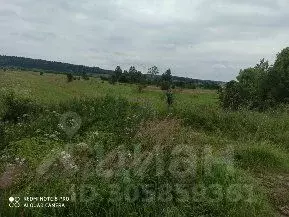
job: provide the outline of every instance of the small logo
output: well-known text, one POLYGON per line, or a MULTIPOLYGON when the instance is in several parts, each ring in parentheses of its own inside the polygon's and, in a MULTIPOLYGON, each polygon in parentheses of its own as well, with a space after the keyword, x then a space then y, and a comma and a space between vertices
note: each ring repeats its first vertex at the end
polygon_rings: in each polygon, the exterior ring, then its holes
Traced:
POLYGON ((16 207, 16 208, 20 207, 20 202, 19 204, 20 198, 18 197, 10 197, 9 200, 10 204, 9 202, 9 207, 16 207))

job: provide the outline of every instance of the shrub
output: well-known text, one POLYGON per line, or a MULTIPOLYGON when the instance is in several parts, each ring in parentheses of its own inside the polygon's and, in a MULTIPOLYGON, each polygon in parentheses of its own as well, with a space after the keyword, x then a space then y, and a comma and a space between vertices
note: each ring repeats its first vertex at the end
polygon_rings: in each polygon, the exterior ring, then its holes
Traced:
POLYGON ((67 82, 72 82, 74 80, 74 76, 70 73, 68 73, 67 76, 67 82))
POLYGON ((245 96, 244 92, 241 86, 238 82, 234 81, 231 81, 227 83, 220 92, 219 95, 222 107, 226 109, 230 109, 235 110, 239 109, 242 105, 243 107, 245 103, 244 95, 245 96))
POLYGON ((161 90, 169 90, 171 86, 171 83, 170 82, 162 81, 160 85, 161 86, 161 90))
POLYGON ((81 76, 83 80, 89 80, 89 76, 85 73, 81 73, 83 74, 81 76))
POLYGON ((12 92, 11 92, 6 94, 3 98, 3 102, 5 109, 2 119, 4 120, 2 121, 7 121, 15 123, 19 121, 23 121, 28 119, 33 115, 42 110, 41 106, 38 105, 34 103, 30 100, 25 98, 18 97, 12 92))

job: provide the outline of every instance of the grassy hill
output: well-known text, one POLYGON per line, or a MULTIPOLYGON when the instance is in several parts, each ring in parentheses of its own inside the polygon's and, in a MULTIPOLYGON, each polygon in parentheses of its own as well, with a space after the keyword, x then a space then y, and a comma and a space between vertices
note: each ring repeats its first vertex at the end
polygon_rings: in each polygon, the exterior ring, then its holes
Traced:
POLYGON ((167 108, 165 94, 155 86, 149 86, 139 92, 137 85, 125 84, 110 84, 94 77, 89 80, 77 80, 67 83, 65 75, 28 73, 8 70, 0 72, 0 185, 1 194, 0 216, 238 216, 289 216, 289 120, 287 107, 276 111, 261 113, 246 110, 235 112, 224 111, 219 107, 217 92, 199 89, 194 90, 174 89, 174 102, 171 108, 167 108), (54 203, 26 202, 23 197, 59 197, 59 206, 63 203, 65 207, 47 207, 54 203), (8 197, 20 198, 21 208, 10 208, 8 197), (22 207, 26 204, 40 207, 22 207))

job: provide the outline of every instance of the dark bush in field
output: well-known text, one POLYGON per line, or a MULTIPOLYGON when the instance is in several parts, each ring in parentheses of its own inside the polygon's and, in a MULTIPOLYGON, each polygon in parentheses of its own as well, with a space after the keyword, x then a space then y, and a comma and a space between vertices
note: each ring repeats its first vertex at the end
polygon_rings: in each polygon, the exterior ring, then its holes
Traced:
POLYGON ((73 77, 72 73, 68 73, 67 76, 67 82, 72 82, 74 79, 74 75, 73 77))
POLYGON ((8 93, 2 98, 3 102, 5 110, 4 109, 4 113, 2 116, 2 120, 15 123, 20 121, 24 121, 29 119, 33 116, 35 115, 42 110, 41 106, 36 104, 30 100, 28 99, 18 97, 13 93, 8 93))

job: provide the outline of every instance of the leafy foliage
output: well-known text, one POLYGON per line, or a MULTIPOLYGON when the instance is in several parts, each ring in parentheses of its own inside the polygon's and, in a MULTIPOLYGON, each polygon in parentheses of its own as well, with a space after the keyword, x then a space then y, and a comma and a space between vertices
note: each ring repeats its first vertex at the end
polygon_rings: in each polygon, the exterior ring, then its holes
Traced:
POLYGON ((254 67, 248 68, 240 71, 239 75, 237 77, 237 81, 232 81, 228 83, 221 89, 220 94, 220 100, 223 108, 237 109, 242 108, 255 109, 259 109, 263 110, 272 107, 274 107, 283 103, 289 103, 289 48, 286 48, 277 55, 276 61, 273 66, 269 66, 269 63, 263 59, 254 67))
POLYGON ((173 80, 172 76, 171 71, 169 68, 166 72, 161 75, 160 84, 161 82, 161 89, 163 90, 167 90, 171 88, 173 80))
POLYGON ((24 98, 17 97, 13 92, 9 92, 4 95, 2 99, 4 104, 5 112, 1 120, 15 123, 26 120, 31 116, 36 114, 37 113, 42 110, 41 106, 38 105, 32 102, 31 100, 24 98))

